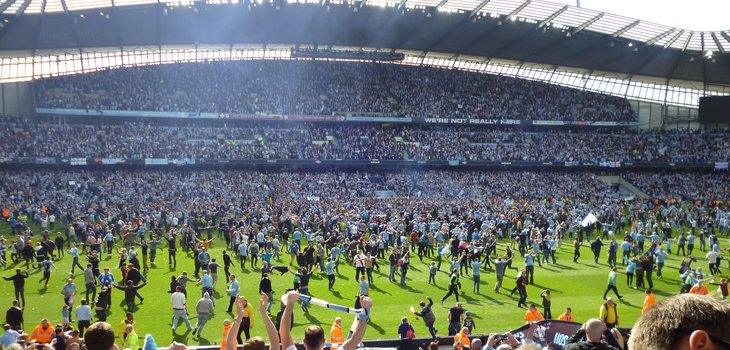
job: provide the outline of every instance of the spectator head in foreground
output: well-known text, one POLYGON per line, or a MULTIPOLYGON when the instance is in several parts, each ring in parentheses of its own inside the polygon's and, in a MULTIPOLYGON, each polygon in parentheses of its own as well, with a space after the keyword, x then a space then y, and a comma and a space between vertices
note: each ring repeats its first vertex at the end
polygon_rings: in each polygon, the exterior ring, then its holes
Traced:
POLYGON ((115 335, 112 327, 109 323, 103 322, 96 322, 90 326, 84 335, 84 339, 87 350, 109 350, 114 348, 115 335))
POLYGON ((671 349, 676 350, 697 350, 730 349, 730 307, 727 303, 711 297, 689 294, 681 294, 666 299, 658 303, 641 316, 633 328, 629 343, 630 349, 655 350, 671 349))

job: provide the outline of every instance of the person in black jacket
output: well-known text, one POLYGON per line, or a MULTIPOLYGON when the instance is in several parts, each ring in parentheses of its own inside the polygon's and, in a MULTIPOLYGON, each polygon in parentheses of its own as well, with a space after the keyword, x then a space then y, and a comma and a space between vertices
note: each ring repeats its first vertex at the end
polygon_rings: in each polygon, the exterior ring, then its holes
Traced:
POLYGON ((615 328, 609 331, 603 321, 594 318, 589 320, 568 340, 567 345, 563 348, 566 350, 618 350, 622 348, 617 339, 621 339, 620 333, 615 328))
POLYGON ((25 279, 29 277, 28 271, 23 272, 22 273, 20 269, 16 269, 16 274, 10 277, 3 277, 4 280, 8 281, 12 280, 14 285, 15 299, 22 301, 22 307, 25 308, 25 298, 24 291, 25 279))
POLYGON ((435 316, 431 308, 433 305, 433 300, 429 297, 427 297, 428 301, 428 306, 425 302, 421 301, 419 305, 421 308, 421 312, 415 312, 414 314, 418 316, 423 318, 424 322, 430 333, 433 339, 436 339, 436 335, 438 331, 434 326, 435 322, 435 316))
POLYGON ((99 322, 105 322, 107 318, 107 309, 110 305, 111 301, 111 288, 104 286, 99 293, 95 307, 96 314, 99 322))
POLYGON ((10 325, 11 329, 18 331, 24 329, 24 324, 23 311, 20 306, 19 300, 14 300, 12 305, 6 312, 6 323, 10 325))
POLYGON ((269 277, 268 273, 264 273, 261 279, 259 287, 259 294, 264 293, 268 296, 268 301, 267 312, 271 313, 271 307, 273 304, 274 299, 273 296, 273 291, 269 277))
POLYGON ((226 283, 230 283, 230 274, 229 269, 231 266, 235 267, 230 257, 226 252, 225 250, 221 253, 223 253, 224 270, 226 277, 226 283))

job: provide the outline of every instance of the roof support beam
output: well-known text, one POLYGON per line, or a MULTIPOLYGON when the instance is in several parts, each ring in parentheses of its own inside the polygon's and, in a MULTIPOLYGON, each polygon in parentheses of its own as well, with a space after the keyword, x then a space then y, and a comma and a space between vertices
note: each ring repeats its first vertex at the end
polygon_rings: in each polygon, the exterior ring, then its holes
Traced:
POLYGON ((726 52, 724 48, 717 37, 715 33, 714 32, 710 34, 717 47, 719 51, 722 55, 725 55, 726 52))
POLYGON ((448 1, 449 0, 442 0, 437 4, 436 8, 439 8, 445 5, 448 1))
POLYGON ((686 51, 687 48, 689 43, 691 40, 694 34, 694 32, 690 32, 690 34, 687 38, 683 45, 682 46, 682 50, 683 52, 686 51))
POLYGON ((681 30, 675 34, 668 42, 663 45, 664 50, 665 49, 669 47, 675 43, 685 32, 685 30, 681 30))
POLYGON ((614 39, 622 35, 639 24, 640 24, 640 20, 636 20, 615 32, 611 34, 611 38, 614 39))
POLYGON ((543 27, 547 24, 549 23, 560 15, 568 9, 569 7, 570 6, 566 5, 564 7, 550 15, 550 16, 539 22, 537 28, 539 29, 543 27))
MULTIPOLYGON (((407 0, 401 0, 396 7, 397 10, 399 10, 406 4, 407 0)), ((326 0, 324 1, 328 3, 331 0, 326 0)))
POLYGON ((76 44, 76 48, 77 48, 81 57, 82 71, 84 68, 84 63, 82 55, 82 46, 79 39, 75 26, 74 22, 73 17, 67 7, 66 0, 61 0, 61 3, 64 9, 64 11, 69 21, 69 28, 76 44))
POLYGON ((606 13, 602 12, 587 21, 576 28, 571 32, 570 31, 571 36, 573 36, 583 30, 603 17, 606 13))
POLYGON ((17 1, 15 0, 7 0, 0 4, 0 13, 4 12, 6 10, 17 1))
POLYGON ((20 17, 18 16, 22 15, 30 4, 32 2, 29 0, 25 0, 21 7, 19 9, 16 15, 16 16, 20 17))
MULTIPOLYGON (((492 0, 483 0, 481 3, 472 10, 469 17, 470 19, 476 16, 481 10, 483 8, 492 0)), ((441 2, 444 3, 445 3, 446 0, 445 0, 441 2)), ((438 5, 441 6, 441 4, 438 5)))
POLYGON ((532 0, 527 0, 517 8, 515 9, 511 12, 505 17, 505 21, 507 21, 513 18, 514 17, 521 11, 530 4, 532 0))
POLYGON ((700 32, 701 45, 701 49, 703 57, 701 57, 702 63, 702 69, 703 85, 706 96, 707 86, 707 59, 704 58, 704 52, 706 52, 705 37, 704 32, 700 32))
MULTIPOLYGON (((4 25, 0 31, 0 39, 2 39, 10 30, 14 24, 18 22, 18 20, 14 20, 9 23, 4 25)), ((24 1, 22 5, 16 14, 16 17, 19 17, 27 8, 30 3, 31 0, 22 0, 24 1)))
MULTIPOLYGON (((37 24, 35 27, 33 34, 33 41, 32 56, 35 56, 37 50, 38 44, 38 39, 40 34, 40 30, 44 18, 47 1, 43 0, 42 2, 40 16, 37 24)), ((35 64, 33 64, 32 75, 35 76, 35 64)), ((64 7, 65 9, 65 4, 64 7)))
POLYGON ((726 39, 729 43, 730 41, 730 35, 724 32, 721 32, 721 36, 726 39))
POLYGON ((672 28, 652 38, 645 43, 644 47, 647 47, 653 45, 668 36, 676 30, 676 28, 672 28))

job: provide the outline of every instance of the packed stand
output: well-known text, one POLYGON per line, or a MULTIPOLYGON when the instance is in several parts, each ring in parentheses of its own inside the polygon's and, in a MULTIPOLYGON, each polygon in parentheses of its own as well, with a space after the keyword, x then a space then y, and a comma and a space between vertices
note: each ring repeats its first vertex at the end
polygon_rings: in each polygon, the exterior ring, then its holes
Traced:
POLYGON ((2 118, 0 122, 0 157, 159 158, 184 159, 321 159, 450 160, 513 161, 652 161, 675 162, 709 162, 730 160, 730 139, 727 132, 674 131, 670 132, 613 132, 609 130, 587 131, 561 131, 523 132, 512 128, 480 129, 439 126, 428 127, 400 126, 311 124, 307 123, 206 125, 177 123, 173 125, 145 123, 133 121, 102 125, 82 124, 55 124, 49 121, 2 118))
POLYGON ((727 172, 717 173, 672 173, 663 172, 659 173, 628 173, 622 176, 639 188, 652 198, 661 199, 689 200, 698 201, 704 204, 715 201, 727 201, 730 197, 730 177, 727 172))
POLYGON ((295 115, 341 115, 349 113, 375 113, 383 115, 405 117, 447 117, 452 118, 586 121, 636 121, 636 116, 626 99, 533 81, 450 69, 389 64, 309 61, 226 61, 220 62, 186 63, 124 68, 38 80, 35 84, 37 107, 109 110, 235 113, 244 114, 269 113, 295 115))

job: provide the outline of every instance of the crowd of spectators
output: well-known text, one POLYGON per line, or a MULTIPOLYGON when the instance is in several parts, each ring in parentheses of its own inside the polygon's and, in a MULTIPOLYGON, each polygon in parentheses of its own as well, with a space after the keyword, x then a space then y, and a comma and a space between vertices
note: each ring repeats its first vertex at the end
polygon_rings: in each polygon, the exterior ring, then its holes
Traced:
POLYGON ((665 199, 691 199, 700 200, 704 199, 725 201, 730 198, 730 177, 727 172, 717 173, 675 173, 662 172, 658 173, 628 173, 622 176, 639 188, 652 198, 665 199))
POLYGON ((236 113, 244 114, 267 113, 295 115, 340 115, 350 113, 377 113, 391 116, 414 117, 446 117, 455 118, 584 121, 636 121, 636 116, 626 99, 528 80, 450 69, 389 64, 309 61, 224 61, 220 62, 185 63, 123 68, 39 80, 35 82, 36 102, 38 107, 110 110, 236 113))
POLYGON ((441 126, 414 126, 342 125, 301 123, 224 125, 208 126, 185 124, 176 125, 156 124, 128 121, 115 124, 58 124, 45 120, 26 120, 15 118, 0 119, 0 157, 159 158, 182 159, 316 159, 457 160, 516 161, 582 161, 586 162, 617 161, 711 162, 730 160, 730 138, 727 132, 675 131, 671 132, 589 131, 554 130, 525 132, 514 128, 464 128, 441 126))
MULTIPOLYGON (((179 171, 126 170, 122 171, 4 171, 0 173, 0 205, 7 207, 20 207, 52 203, 64 212, 76 216, 102 212, 114 216, 126 211, 149 212, 164 209, 171 213, 179 210, 198 211, 220 206, 239 208, 257 206, 292 211, 316 208, 315 212, 336 212, 346 207, 375 210, 385 207, 409 210, 433 206, 437 197, 439 206, 472 206, 486 210, 513 210, 512 206, 525 202, 542 202, 575 208, 600 208, 621 207, 627 194, 599 179, 595 173, 581 172, 566 173, 490 171, 475 172, 435 171, 369 173, 361 172, 302 172, 215 171, 211 170, 179 171), (377 190, 392 190, 393 197, 377 197, 377 190)), ((688 200, 725 200, 730 198, 726 184, 729 180, 727 175, 670 175, 630 174, 628 179, 657 198, 672 198, 688 200)))

